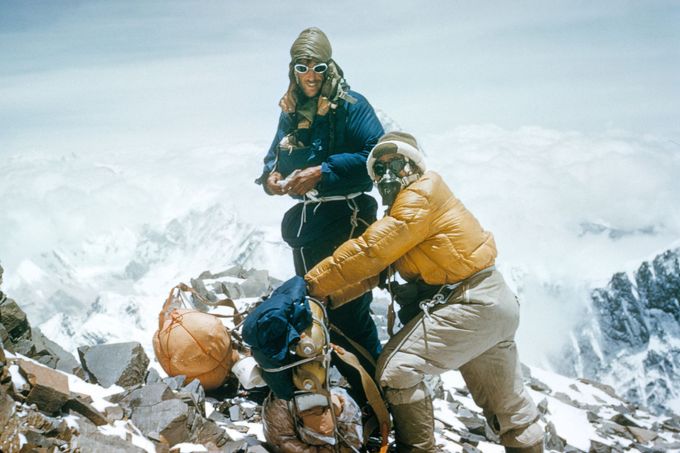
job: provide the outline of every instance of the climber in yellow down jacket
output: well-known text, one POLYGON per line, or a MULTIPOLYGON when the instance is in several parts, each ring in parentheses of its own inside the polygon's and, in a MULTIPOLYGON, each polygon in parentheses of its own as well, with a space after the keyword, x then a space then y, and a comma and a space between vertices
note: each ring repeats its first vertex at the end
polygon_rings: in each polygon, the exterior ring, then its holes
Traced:
POLYGON ((383 136, 367 158, 368 172, 376 184, 388 209, 385 216, 371 225, 361 236, 347 241, 305 275, 311 297, 328 299, 331 308, 336 308, 378 285, 382 276, 388 275, 387 285, 401 306, 399 317, 405 325, 386 345, 378 361, 376 379, 382 387, 393 418, 399 451, 418 452, 435 452, 434 419, 431 398, 423 381, 424 376, 459 369, 476 403, 482 408, 491 428, 498 433, 507 452, 543 452, 543 431, 537 422, 538 412, 522 383, 521 369, 514 337, 519 321, 518 300, 495 267, 496 248, 492 233, 484 230, 477 220, 454 195, 439 175, 426 169, 423 155, 414 137, 403 132, 392 132, 383 136), (390 281, 394 268, 407 283, 401 284, 390 281))

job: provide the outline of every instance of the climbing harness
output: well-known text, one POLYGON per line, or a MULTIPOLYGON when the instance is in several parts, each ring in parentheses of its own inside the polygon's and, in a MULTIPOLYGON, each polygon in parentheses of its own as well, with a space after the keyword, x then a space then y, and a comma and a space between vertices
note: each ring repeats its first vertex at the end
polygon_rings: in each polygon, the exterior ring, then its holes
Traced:
MULTIPOLYGON (((424 316, 428 321, 432 322, 431 313, 437 307, 441 305, 447 304, 457 289, 462 286, 468 286, 472 279, 495 270, 495 266, 490 266, 470 276, 465 279, 455 283, 442 285, 436 294, 431 298, 419 302, 419 307, 423 312, 424 316)), ((423 337, 426 350, 427 352, 429 349, 426 324, 423 321, 423 337)), ((464 294, 464 301, 469 302, 468 288, 466 287, 464 294)))

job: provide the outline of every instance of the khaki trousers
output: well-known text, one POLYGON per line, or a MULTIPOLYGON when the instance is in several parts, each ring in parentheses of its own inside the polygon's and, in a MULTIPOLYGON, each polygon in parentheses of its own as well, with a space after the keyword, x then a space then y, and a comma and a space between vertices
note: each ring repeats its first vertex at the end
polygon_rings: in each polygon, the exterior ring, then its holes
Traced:
POLYGON ((450 370, 459 369, 476 404, 481 407, 490 426, 501 435, 502 443, 507 446, 529 446, 542 440, 542 431, 537 426, 528 431, 524 429, 537 421, 538 411, 523 385, 521 369, 514 337, 519 321, 519 305, 517 299, 498 271, 493 270, 472 277, 456 288, 447 304, 433 308, 429 317, 419 314, 388 342, 379 358, 376 378, 383 388, 389 405, 411 404, 428 396, 423 381, 424 375, 436 375, 450 370), (516 439, 513 432, 525 433, 516 439))

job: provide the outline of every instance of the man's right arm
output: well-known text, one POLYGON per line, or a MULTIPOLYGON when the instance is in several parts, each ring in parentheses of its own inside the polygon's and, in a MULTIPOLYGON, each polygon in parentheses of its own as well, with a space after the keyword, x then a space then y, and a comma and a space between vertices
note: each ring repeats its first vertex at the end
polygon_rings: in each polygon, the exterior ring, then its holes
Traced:
POLYGON ((277 153, 279 144, 289 129, 291 119, 289 114, 282 112, 280 116, 276 133, 267 153, 264 158, 264 163, 262 172, 259 178, 255 182, 262 185, 265 192, 270 195, 281 195, 285 194, 282 187, 277 182, 282 179, 280 173, 275 171, 275 167, 277 159, 277 153))
POLYGON ((365 291, 378 284, 378 276, 380 272, 425 239, 429 231, 429 201, 423 196, 414 191, 407 191, 401 194, 390 214, 371 224, 361 236, 347 241, 338 247, 333 254, 320 262, 304 276, 311 296, 322 299, 328 296, 332 299, 332 306, 336 307, 349 300, 347 295, 355 296, 362 291, 365 291))

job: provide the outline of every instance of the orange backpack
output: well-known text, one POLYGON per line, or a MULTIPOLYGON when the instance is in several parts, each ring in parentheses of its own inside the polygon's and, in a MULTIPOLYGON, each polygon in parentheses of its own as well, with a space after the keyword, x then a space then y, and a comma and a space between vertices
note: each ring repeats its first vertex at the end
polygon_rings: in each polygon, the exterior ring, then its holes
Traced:
POLYGON ((191 287, 181 283, 172 289, 159 315, 159 327, 153 338, 153 346, 157 359, 169 376, 186 375, 186 383, 198 378, 205 390, 216 389, 223 384, 231 370, 232 365, 239 359, 238 352, 234 349, 228 328, 221 321, 218 316, 189 308, 180 308, 186 305, 182 292, 189 292, 206 305, 225 305, 234 308, 235 323, 240 322, 240 315, 233 302, 229 299, 215 303, 207 301, 191 287))

